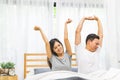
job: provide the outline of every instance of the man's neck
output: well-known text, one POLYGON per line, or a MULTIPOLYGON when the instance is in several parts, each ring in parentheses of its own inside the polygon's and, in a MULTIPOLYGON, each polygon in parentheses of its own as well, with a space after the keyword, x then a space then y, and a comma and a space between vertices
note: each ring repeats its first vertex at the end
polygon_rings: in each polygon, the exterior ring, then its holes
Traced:
POLYGON ((86 46, 86 49, 91 52, 95 52, 88 46, 86 46))

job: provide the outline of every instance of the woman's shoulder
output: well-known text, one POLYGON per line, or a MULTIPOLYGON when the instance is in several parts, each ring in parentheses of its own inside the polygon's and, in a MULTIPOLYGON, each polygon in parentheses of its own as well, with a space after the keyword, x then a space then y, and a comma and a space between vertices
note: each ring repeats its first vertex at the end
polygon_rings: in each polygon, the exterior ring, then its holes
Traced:
POLYGON ((72 57, 72 55, 69 55, 67 51, 65 51, 64 54, 66 56, 72 57))

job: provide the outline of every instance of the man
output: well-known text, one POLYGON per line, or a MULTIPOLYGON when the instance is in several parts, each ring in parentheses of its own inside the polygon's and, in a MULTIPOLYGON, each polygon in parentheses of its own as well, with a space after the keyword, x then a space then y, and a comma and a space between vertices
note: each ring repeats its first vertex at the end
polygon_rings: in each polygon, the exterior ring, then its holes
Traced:
POLYGON ((99 18, 95 16, 91 17, 83 17, 79 23, 76 29, 75 36, 75 51, 77 58, 78 68, 78 72, 87 74, 88 73, 93 72, 99 69, 99 56, 100 50, 102 46, 103 35, 103 31, 101 22, 99 18), (98 32, 97 36, 96 34, 89 34, 86 39, 86 46, 84 47, 81 42, 81 32, 83 25, 83 24, 85 20, 96 20, 98 25, 98 32))

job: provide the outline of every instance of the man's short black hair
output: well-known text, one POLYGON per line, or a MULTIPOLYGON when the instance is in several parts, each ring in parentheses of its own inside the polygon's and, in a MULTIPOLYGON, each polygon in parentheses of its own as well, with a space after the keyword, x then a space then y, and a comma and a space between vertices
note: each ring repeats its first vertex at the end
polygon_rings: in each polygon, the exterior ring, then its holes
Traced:
POLYGON ((94 41, 92 40, 96 39, 99 39, 99 36, 95 34, 91 33, 93 34, 89 34, 86 39, 86 45, 88 40, 94 41))

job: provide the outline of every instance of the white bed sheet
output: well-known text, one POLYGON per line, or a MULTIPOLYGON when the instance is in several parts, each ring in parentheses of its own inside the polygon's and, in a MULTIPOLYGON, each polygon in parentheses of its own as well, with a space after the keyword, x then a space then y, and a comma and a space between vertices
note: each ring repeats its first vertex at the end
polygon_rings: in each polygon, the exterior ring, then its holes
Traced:
MULTIPOLYGON (((96 79, 94 79, 87 75, 78 73, 77 72, 67 71, 49 71, 51 72, 47 72, 34 75, 29 76, 24 80, 53 80, 65 78, 74 77, 78 77, 89 80, 96 80, 96 79)), ((97 80, 100 80, 98 78, 97 80)))
POLYGON ((78 72, 66 71, 54 71, 46 72, 34 75, 29 76, 24 80, 53 80, 66 78, 77 77, 82 78, 88 80, 120 80, 120 69, 111 68, 108 70, 101 70, 85 75, 87 74, 76 73, 78 72))
POLYGON ((112 68, 108 69, 110 70, 100 70, 89 74, 87 74, 93 78, 98 78, 102 80, 120 80, 120 69, 112 68))

